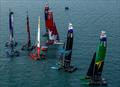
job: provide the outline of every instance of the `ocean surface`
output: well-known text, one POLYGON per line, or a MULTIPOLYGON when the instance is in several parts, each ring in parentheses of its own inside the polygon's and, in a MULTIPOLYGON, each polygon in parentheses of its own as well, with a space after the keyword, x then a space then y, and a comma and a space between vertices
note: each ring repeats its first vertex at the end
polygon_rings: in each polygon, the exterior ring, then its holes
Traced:
POLYGON ((86 85, 83 85, 81 80, 80 79, 84 77, 86 74, 88 68, 92 59, 93 53, 95 52, 99 42, 99 35, 101 30, 105 30, 107 34, 108 42, 107 54, 106 55, 105 63, 102 76, 106 79, 108 83, 108 87, 120 87, 120 0, 0 0, 0 87, 90 87, 86 85), (22 46, 26 41, 27 37, 26 30, 26 11, 28 11, 30 19, 30 25, 32 42, 33 44, 36 42, 37 28, 38 16, 41 16, 41 33, 42 35, 45 31, 44 14, 44 7, 46 3, 48 3, 54 14, 54 19, 56 23, 59 34, 62 41, 66 40, 68 25, 69 22, 73 23, 74 29, 74 43, 72 57, 72 65, 76 66, 78 69, 77 71, 72 73, 68 73, 51 69, 50 67, 55 66, 58 61, 59 53, 58 48, 52 47, 52 45, 46 55, 47 57, 45 60, 35 61, 30 58, 27 54, 27 52, 24 52, 20 50, 22 46), (6 52, 7 48, 5 48, 5 44, 9 39, 9 23, 8 19, 9 15, 9 7, 14 13, 14 27, 15 39, 18 43, 18 46, 15 48, 20 51, 20 55, 19 57, 11 58, 6 57, 6 52), (70 9, 67 11, 64 9, 67 5, 70 9))

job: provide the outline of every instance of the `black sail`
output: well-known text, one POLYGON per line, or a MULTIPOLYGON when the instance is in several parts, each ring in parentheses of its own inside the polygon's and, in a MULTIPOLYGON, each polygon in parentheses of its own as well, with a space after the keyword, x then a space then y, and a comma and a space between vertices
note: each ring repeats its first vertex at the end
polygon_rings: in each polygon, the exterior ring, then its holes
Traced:
POLYGON ((64 63, 65 65, 63 66, 68 67, 69 67, 71 62, 71 58, 73 45, 73 37, 74 39, 73 34, 73 28, 72 30, 73 26, 72 28, 68 30, 67 37, 67 39, 65 51, 69 51, 69 54, 65 54, 65 58, 64 62, 66 63, 64 63))
POLYGON ((88 70, 87 75, 88 77, 92 77, 94 74, 95 64, 96 52, 95 52, 90 65, 88 70))

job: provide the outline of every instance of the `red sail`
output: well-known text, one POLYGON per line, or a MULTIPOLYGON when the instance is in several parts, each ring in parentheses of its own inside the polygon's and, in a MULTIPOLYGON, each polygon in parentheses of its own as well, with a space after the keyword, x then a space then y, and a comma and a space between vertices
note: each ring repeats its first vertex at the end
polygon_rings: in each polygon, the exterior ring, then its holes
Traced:
POLYGON ((53 20, 53 16, 52 11, 48 11, 48 15, 46 23, 46 28, 51 31, 54 31, 52 30, 53 26, 53 22, 54 24, 53 20))
POLYGON ((54 35, 58 35, 57 28, 55 23, 54 21, 53 29, 53 33, 54 35))
MULTIPOLYGON (((47 26, 46 20, 47 21, 49 8, 48 4, 47 3, 44 10, 45 18, 45 25, 47 26)), ((46 26, 46 28, 47 28, 47 27, 46 26)), ((47 33, 47 30, 46 31, 47 33)))
MULTIPOLYGON (((53 19, 53 12, 52 11, 48 11, 48 15, 46 23, 46 28, 53 33, 51 34, 54 35, 58 35, 58 34, 57 30, 56 25, 53 19)), ((59 38, 59 36, 56 37, 59 38)))

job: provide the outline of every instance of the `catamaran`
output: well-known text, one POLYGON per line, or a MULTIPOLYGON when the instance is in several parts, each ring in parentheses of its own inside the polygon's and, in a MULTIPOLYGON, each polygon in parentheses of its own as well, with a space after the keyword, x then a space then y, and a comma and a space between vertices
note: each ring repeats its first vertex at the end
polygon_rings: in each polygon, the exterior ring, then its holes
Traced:
POLYGON ((102 74, 104 62, 106 53, 107 45, 107 39, 105 31, 101 31, 100 37, 100 41, 96 52, 94 53, 91 64, 90 64, 85 80, 86 78, 87 83, 85 84, 94 85, 107 85, 107 83, 105 79, 103 77, 102 79, 102 74))
POLYGON ((58 68, 54 67, 51 67, 51 68, 65 71, 66 72, 70 72, 71 73, 77 70, 77 68, 73 66, 71 66, 71 59, 72 55, 73 41, 73 37, 74 39, 73 34, 73 28, 72 23, 69 23, 68 31, 67 36, 67 40, 65 44, 64 42, 63 49, 59 52, 61 53, 58 64, 59 65, 58 68))
POLYGON ((27 19, 26 26, 27 24, 26 28, 27 26, 26 30, 28 35, 27 39, 27 43, 26 44, 22 46, 21 50, 25 50, 30 51, 34 48, 31 46, 31 39, 30 32, 29 19, 28 13, 27 11, 26 21, 27 19))
POLYGON ((38 26, 37 39, 37 44, 33 47, 35 47, 35 53, 30 53, 30 57, 35 60, 39 60, 40 59, 45 58, 45 54, 43 49, 40 43, 40 16, 38 19, 38 26))
POLYGON ((49 45, 58 44, 62 44, 64 43, 60 43, 60 39, 59 36, 56 25, 53 18, 53 13, 49 8, 48 3, 45 7, 44 13, 45 15, 45 20, 46 32, 45 36, 47 36, 47 44, 49 45))
POLYGON ((15 42, 14 35, 13 27, 14 21, 14 15, 13 17, 14 13, 15 12, 12 12, 9 8, 9 26, 10 34, 10 38, 9 42, 6 42, 5 46, 8 47, 14 46, 15 48, 17 46, 17 42, 15 42))
POLYGON ((17 42, 15 42, 14 37, 13 24, 13 20, 14 22, 13 17, 14 13, 10 10, 9 9, 10 14, 9 12, 9 22, 10 36, 10 41, 5 44, 6 47, 9 47, 8 51, 6 53, 8 57, 14 57, 19 56, 19 51, 15 50, 16 45, 17 47, 17 42))

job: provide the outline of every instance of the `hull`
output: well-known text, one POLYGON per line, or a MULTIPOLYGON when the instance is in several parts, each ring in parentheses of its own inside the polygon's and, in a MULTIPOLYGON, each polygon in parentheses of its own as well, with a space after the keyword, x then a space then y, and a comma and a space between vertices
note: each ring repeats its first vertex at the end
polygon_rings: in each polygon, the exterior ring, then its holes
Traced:
POLYGON ((42 48, 37 48, 37 49, 36 53, 30 53, 29 56, 34 60, 46 59, 45 58, 45 53, 40 49, 42 48))
POLYGON ((15 51, 7 51, 6 53, 7 57, 18 57, 19 55, 19 51, 13 50, 15 51))

